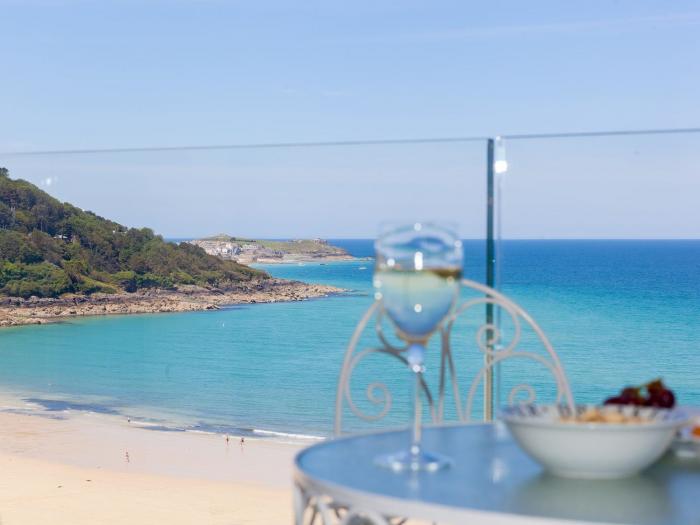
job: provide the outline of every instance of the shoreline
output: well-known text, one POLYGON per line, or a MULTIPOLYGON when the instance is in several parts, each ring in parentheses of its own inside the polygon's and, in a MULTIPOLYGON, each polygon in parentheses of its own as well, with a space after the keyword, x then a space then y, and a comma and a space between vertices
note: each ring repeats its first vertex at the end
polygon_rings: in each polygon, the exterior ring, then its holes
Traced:
POLYGON ((291 496, 293 458, 302 447, 297 444, 287 444, 264 438, 246 438, 243 446, 237 437, 218 434, 161 431, 138 425, 118 416, 68 410, 48 414, 38 411, 34 414, 10 413, 6 404, 0 412, 0 466, 6 474, 0 481, 0 510, 3 524, 55 524, 130 523, 136 525, 158 523, 266 524, 291 522, 292 511, 291 496))
POLYGON ((184 286, 176 290, 149 289, 132 293, 108 294, 97 293, 89 296, 71 295, 53 299, 45 298, 35 298, 25 299, 13 297, 0 297, 0 328, 4 327, 49 324, 76 317, 108 315, 185 312, 190 311, 216 310, 224 306, 246 304, 300 301, 331 296, 347 292, 347 290, 329 285, 306 283, 275 278, 245 283, 235 290, 211 290, 194 286, 184 286))
POLYGON ((243 432, 230 432, 187 430, 164 426, 141 418, 133 418, 121 413, 104 413, 77 408, 47 409, 21 396, 3 392, 0 411, 0 454, 6 453, 28 458, 67 464, 78 467, 108 468, 113 470, 162 475, 167 474, 190 478, 226 481, 245 481, 270 486, 285 487, 291 479, 291 459, 296 452, 306 446, 322 441, 326 438, 301 435, 295 438, 282 439, 278 436, 253 435, 243 432), (291 455, 287 470, 290 475, 278 472, 279 468, 246 472, 228 468, 220 463, 232 450, 245 452, 251 449, 263 450, 272 455, 291 455))
POLYGON ((0 392, 0 415, 7 414, 54 419, 66 419, 66 417, 95 417, 120 424, 127 421, 130 428, 140 428, 146 430, 167 433, 181 433, 194 435, 229 436, 280 444, 305 446, 322 441, 328 437, 321 432, 310 434, 302 430, 290 428, 282 429, 260 428, 252 426, 229 425, 224 423, 205 420, 198 416, 189 415, 161 407, 127 406, 116 404, 112 400, 99 396, 70 394, 35 390, 8 389, 0 392))
POLYGON ((280 258, 258 257, 252 259, 244 258, 236 259, 234 261, 248 266, 258 264, 264 265, 283 264, 295 264, 299 263, 322 264, 337 262, 346 262, 359 261, 364 259, 348 255, 340 255, 336 256, 311 257, 307 256, 287 256, 280 258))
POLYGON ((307 265, 317 265, 321 266, 355 262, 356 263, 374 261, 374 258, 370 257, 349 257, 351 258, 325 259, 317 259, 279 260, 272 260, 262 259, 245 263, 252 268, 263 268, 267 266, 274 266, 297 265, 302 266, 307 265))

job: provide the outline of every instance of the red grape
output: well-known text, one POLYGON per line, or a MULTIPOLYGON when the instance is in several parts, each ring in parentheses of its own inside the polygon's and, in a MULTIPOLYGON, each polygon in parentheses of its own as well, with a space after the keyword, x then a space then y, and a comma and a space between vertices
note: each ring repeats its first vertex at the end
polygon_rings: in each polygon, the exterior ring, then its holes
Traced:
POLYGON ((606 405, 615 404, 626 404, 626 402, 619 396, 614 396, 605 400, 604 404, 606 405))
POLYGON ((675 404, 675 396, 671 390, 666 389, 656 394, 655 398, 656 401, 655 406, 662 408, 673 408, 675 404))
POLYGON ((604 404, 614 404, 629 405, 646 406, 662 408, 673 408, 675 405, 675 396, 672 391, 665 386, 662 379, 658 378, 640 387, 627 386, 618 395, 610 397, 605 400, 604 404), (642 395, 642 389, 645 389, 648 395, 642 395))

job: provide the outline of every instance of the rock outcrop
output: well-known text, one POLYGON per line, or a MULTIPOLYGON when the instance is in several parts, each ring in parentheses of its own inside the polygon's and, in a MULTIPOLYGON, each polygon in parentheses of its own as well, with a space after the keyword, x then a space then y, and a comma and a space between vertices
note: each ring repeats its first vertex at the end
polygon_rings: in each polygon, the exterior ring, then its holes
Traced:
POLYGON ((182 286, 175 290, 149 289, 133 293, 78 295, 70 295, 54 299, 33 297, 28 299, 9 297, 0 298, 0 327, 51 323, 74 317, 100 315, 178 312, 201 310, 215 310, 225 305, 297 301, 323 297, 344 292, 345 290, 331 286, 278 279, 265 279, 246 283, 233 290, 223 290, 193 286, 182 286))

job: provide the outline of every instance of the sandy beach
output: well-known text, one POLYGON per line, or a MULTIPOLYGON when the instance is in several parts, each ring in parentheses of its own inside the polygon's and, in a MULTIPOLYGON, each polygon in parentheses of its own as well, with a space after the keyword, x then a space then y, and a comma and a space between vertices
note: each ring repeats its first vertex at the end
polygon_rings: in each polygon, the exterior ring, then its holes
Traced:
POLYGON ((302 444, 276 442, 266 439, 246 438, 243 446, 238 437, 211 434, 154 430, 118 416, 69 411, 36 415, 0 412, 0 521, 3 525, 62 524, 193 524, 282 524, 292 522, 291 483, 292 459, 302 444))

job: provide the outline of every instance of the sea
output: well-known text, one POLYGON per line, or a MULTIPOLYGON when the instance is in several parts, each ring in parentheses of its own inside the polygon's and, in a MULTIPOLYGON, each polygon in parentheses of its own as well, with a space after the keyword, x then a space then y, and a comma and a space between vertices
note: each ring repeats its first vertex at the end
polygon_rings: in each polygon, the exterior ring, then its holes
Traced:
MULTIPOLYGON (((0 392, 21 402, 5 404, 4 410, 61 416, 81 410, 138 420, 158 431, 212 432, 282 440, 312 440, 332 435, 337 386, 345 349, 359 320, 372 302, 373 241, 337 239, 330 242, 347 249, 356 261, 267 265, 261 267, 274 276, 341 287, 349 292, 324 298, 288 303, 235 305, 212 311, 81 318, 48 325, 0 329, 0 392)), ((499 244, 499 288, 521 306, 542 326, 561 360, 577 403, 598 403, 628 385, 641 385, 660 376, 675 393, 680 405, 700 405, 700 240, 505 240, 499 244)), ((343 430, 364 430, 382 425, 399 426, 409 421, 412 376, 401 361, 388 354, 371 353, 354 368, 350 391, 357 409, 374 416, 384 408, 381 388, 366 390, 373 382, 385 384, 393 399, 387 416, 378 422, 364 422, 343 404, 343 430)), ((512 389, 523 383, 531 384, 539 402, 554 401, 555 384, 548 370, 532 359, 506 361, 496 372, 496 395, 499 404, 507 403, 512 389)), ((479 305, 469 314, 471 318, 456 323, 453 349, 462 405, 472 381, 484 361, 476 342, 477 327, 483 322, 484 309, 479 305)), ((465 277, 483 283, 485 275, 485 243, 481 240, 465 240, 465 277)), ((438 339, 427 347, 426 381, 435 392, 440 369, 438 339)), ((380 347, 372 323, 357 350, 380 347)), ((538 353, 542 348, 524 326, 522 340, 523 350, 538 353)), ((516 330, 505 311, 501 344, 506 346, 516 330)), ((454 396, 450 386, 445 401, 447 419, 456 417, 454 396)), ((481 391, 478 387, 473 417, 480 417, 481 391)), ((390 325, 382 323, 389 339, 395 343, 390 325)), ((513 392, 515 402, 528 390, 513 392)))

